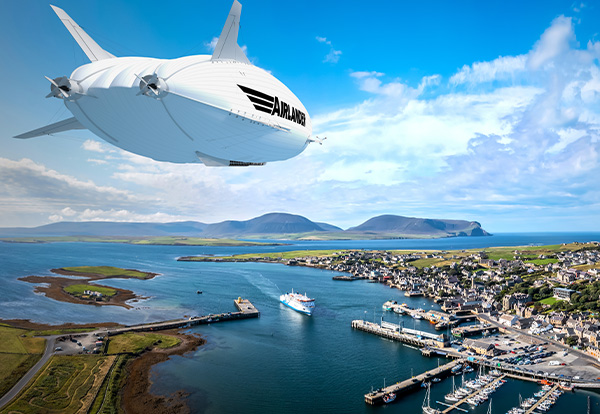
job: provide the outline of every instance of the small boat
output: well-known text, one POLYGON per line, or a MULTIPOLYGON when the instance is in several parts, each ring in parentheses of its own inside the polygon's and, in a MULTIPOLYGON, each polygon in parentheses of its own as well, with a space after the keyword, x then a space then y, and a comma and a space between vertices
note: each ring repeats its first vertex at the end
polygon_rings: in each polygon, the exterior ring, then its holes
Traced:
POLYGON ((569 383, 564 382, 560 382, 559 385, 560 389, 567 391, 573 391, 573 386, 568 384, 569 383))
POLYGON ((437 377, 436 377, 431 380, 433 383, 437 383, 441 381, 441 379, 437 377))
POLYGON ((393 393, 390 393, 384 394, 383 399, 384 403, 387 404, 393 402, 396 398, 396 394, 392 392, 393 393))
POLYGON ((203 292, 199 290, 195 293, 200 294, 204 293, 203 292))

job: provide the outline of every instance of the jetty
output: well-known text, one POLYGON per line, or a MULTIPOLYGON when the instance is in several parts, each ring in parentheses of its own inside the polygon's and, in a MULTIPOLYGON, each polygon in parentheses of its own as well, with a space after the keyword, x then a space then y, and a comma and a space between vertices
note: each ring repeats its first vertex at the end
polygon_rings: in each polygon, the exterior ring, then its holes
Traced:
POLYGON ((455 360, 414 377, 367 394, 365 394, 365 403, 372 405, 383 404, 383 396, 393 392, 397 395, 421 388, 421 384, 423 381, 430 380, 435 377, 441 377, 448 376, 452 369, 456 366, 464 363, 464 360, 455 360))
POLYGON ((451 332, 453 336, 462 337, 484 334, 486 332, 490 333, 494 333, 498 331, 498 327, 492 326, 494 325, 483 323, 485 324, 470 325, 462 327, 453 328, 451 332))
POLYGON ((428 332, 405 328, 399 325, 383 321, 380 325, 362 320, 354 320, 351 324, 352 328, 377 335, 389 339, 401 342, 421 348, 426 346, 433 347, 442 348, 449 344, 447 336, 443 334, 433 334, 428 332))
POLYGON ((123 327, 111 329, 106 332, 108 336, 118 335, 127 332, 133 332, 154 331, 172 329, 186 328, 199 325, 253 318, 258 318, 261 314, 249 300, 240 298, 234 299, 234 304, 239 312, 230 312, 190 317, 186 319, 182 319, 144 324, 123 327))
POLYGON ((548 398, 552 395, 552 394, 559 386, 560 385, 556 384, 541 398, 531 407, 525 412, 525 414, 529 414, 533 413, 536 408, 548 398))

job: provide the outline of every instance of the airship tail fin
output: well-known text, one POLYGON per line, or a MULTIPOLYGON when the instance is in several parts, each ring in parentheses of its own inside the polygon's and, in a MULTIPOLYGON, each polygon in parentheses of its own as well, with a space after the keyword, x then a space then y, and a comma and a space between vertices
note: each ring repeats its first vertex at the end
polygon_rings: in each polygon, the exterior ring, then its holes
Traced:
POLYGON ((59 18, 87 56, 92 62, 100 60, 114 58, 115 56, 104 50, 62 9, 56 6, 50 5, 59 18))
POLYGON ((248 59, 243 51, 238 44, 237 41, 240 23, 241 9, 241 4, 236 0, 234 0, 227 19, 220 36, 212 56, 212 60, 234 60, 250 64, 248 59))
POLYGON ((44 135, 49 135, 55 133, 71 130, 80 129, 87 129, 75 118, 73 117, 68 119, 51 124, 28 132, 18 135, 13 138, 23 139, 32 138, 44 135))

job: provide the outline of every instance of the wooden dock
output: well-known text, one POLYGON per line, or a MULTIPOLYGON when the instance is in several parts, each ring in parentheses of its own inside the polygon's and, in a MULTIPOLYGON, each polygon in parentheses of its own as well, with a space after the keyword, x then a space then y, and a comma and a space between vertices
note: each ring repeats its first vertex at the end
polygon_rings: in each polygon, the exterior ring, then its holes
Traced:
POLYGON ((552 395, 552 391, 553 392, 560 386, 557 384, 550 390, 531 407, 525 412, 525 414, 529 414, 533 413, 536 408, 544 401, 552 395))
POLYGON ((367 394, 365 394, 365 401, 367 404, 374 405, 382 404, 384 395, 392 392, 397 394, 397 395, 421 388, 421 383, 426 380, 430 380, 435 377, 442 377, 447 376, 456 365, 464 363, 464 360, 456 360, 449 363, 426 372, 409 379, 403 381, 367 394))
POLYGON ((252 303, 246 299, 239 298, 233 301, 239 312, 231 312, 192 317, 187 319, 183 319, 130 326, 119 328, 111 329, 107 331, 107 335, 111 336, 127 332, 131 332, 154 331, 172 329, 185 328, 197 325, 216 323, 243 319, 258 318, 261 314, 252 303))
POLYGON ((505 376, 506 375, 502 375, 491 382, 484 387, 481 388, 466 396, 466 397, 452 405, 442 411, 442 414, 446 414, 449 413, 455 409, 456 409, 461 405, 467 402, 468 399, 475 397, 485 389, 486 389, 492 386, 502 380, 505 376))

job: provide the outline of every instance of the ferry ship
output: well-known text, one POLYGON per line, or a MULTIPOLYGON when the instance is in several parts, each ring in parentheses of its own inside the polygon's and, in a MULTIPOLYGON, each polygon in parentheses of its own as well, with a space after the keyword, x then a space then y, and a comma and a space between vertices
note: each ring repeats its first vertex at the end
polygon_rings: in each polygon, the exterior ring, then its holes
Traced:
POLYGON ((280 296, 280 301, 284 304, 297 311, 304 314, 311 316, 315 308, 314 299, 307 297, 306 294, 302 295, 303 294, 295 293, 292 288, 292 293, 286 293, 280 296))

